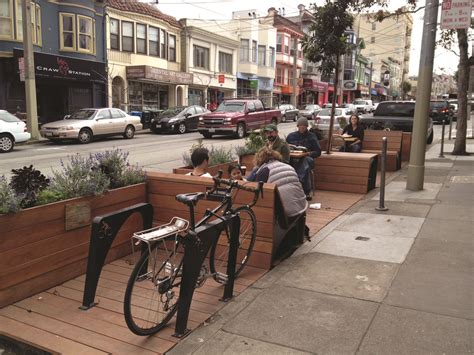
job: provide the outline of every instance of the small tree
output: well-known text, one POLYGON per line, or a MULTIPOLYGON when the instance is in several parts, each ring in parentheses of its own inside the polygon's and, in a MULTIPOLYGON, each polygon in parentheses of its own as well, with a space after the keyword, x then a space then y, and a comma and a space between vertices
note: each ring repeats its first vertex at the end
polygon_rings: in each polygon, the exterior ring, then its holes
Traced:
POLYGON ((401 86, 403 95, 403 99, 405 100, 408 93, 409 92, 411 91, 412 87, 412 85, 408 82, 404 81, 401 86))
POLYGON ((314 19, 307 35, 303 38, 302 47, 306 58, 312 62, 320 62, 318 69, 323 75, 331 76, 335 72, 334 87, 334 93, 332 103, 329 133, 328 140, 327 154, 330 153, 335 111, 336 99, 338 88, 340 57, 353 49, 353 45, 347 42, 346 31, 352 28, 354 17, 349 11, 354 8, 354 1, 344 0, 333 2, 326 0, 326 4, 322 6, 312 5, 314 19))

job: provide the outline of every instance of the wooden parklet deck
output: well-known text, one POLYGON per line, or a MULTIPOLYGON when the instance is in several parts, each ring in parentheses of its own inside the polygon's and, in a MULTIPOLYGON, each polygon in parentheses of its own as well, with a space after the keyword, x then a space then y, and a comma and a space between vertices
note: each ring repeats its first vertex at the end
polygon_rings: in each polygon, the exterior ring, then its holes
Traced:
MULTIPOLYGON (((79 310, 83 294, 85 275, 80 276, 61 285, 23 300, 0 310, 0 333, 49 351, 72 354, 119 353, 134 354, 163 353, 172 348, 180 339, 172 337, 175 328, 173 321, 162 331, 151 337, 139 337, 130 332, 125 323, 123 313, 123 299, 127 281, 133 266, 128 262, 130 256, 106 265, 102 271, 96 298, 98 305, 87 311, 79 310)), ((326 191, 317 191, 312 203, 318 202, 322 205, 320 210, 308 210, 307 223, 313 235, 363 197, 365 195, 326 191)), ((208 279, 203 287, 196 289, 191 308, 188 327, 194 330, 226 304, 218 300, 223 294, 223 286, 218 284, 213 279, 208 279)), ((266 270, 251 267, 247 267, 236 281, 234 292, 236 296, 265 274, 266 270)))

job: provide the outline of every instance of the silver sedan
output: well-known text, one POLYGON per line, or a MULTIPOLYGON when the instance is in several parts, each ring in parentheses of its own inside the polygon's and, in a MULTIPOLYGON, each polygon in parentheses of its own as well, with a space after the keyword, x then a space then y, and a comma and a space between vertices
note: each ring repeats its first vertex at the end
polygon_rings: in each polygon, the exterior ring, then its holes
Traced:
POLYGON ((135 132, 142 129, 142 125, 139 117, 129 115, 120 109, 112 108, 102 108, 100 109, 92 108, 78 110, 71 115, 66 116, 64 120, 57 121, 45 124, 41 128, 41 136, 54 141, 58 141, 70 139, 78 140, 81 144, 88 144, 94 137, 103 136, 122 135, 125 139, 130 139, 134 137, 135 132))

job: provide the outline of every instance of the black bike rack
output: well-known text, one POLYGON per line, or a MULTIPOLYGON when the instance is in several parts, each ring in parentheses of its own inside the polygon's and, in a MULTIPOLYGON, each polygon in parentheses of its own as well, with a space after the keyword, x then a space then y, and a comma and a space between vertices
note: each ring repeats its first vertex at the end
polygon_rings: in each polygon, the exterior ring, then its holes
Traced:
POLYGON ((203 263, 211 247, 216 242, 226 225, 230 225, 230 242, 227 269, 227 282, 224 289, 224 294, 221 301, 229 301, 233 296, 233 292, 235 276, 235 268, 239 241, 240 217, 236 214, 224 216, 196 228, 195 232, 194 240, 185 245, 182 276, 178 304, 176 323, 174 337, 180 338, 186 335, 190 331, 187 327, 188 318, 192 299, 200 272, 203 263))
POLYGON ((81 310, 87 310, 96 305, 94 300, 99 279, 108 252, 118 232, 129 216, 135 213, 140 213, 143 221, 143 230, 151 228, 153 219, 153 208, 151 204, 147 203, 140 203, 102 216, 94 217, 92 224, 92 229, 90 241, 88 261, 83 299, 81 310))

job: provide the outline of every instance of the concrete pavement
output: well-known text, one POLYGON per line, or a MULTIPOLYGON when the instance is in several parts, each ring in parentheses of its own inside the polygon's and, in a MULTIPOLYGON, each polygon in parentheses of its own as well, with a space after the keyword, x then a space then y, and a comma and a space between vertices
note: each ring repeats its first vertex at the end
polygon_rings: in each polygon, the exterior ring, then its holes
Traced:
MULTIPOLYGON (((374 191, 322 230, 287 259, 227 305, 211 319, 172 349, 171 354, 228 354, 239 353, 272 354, 326 353, 347 354, 473 354, 474 348, 474 156, 438 158, 440 144, 435 144, 427 153, 424 191, 410 192, 405 189, 407 174, 406 167, 387 184, 385 205, 390 209, 386 212, 376 212, 378 192, 374 191)), ((474 141, 468 140, 469 151, 474 152, 474 141)))

